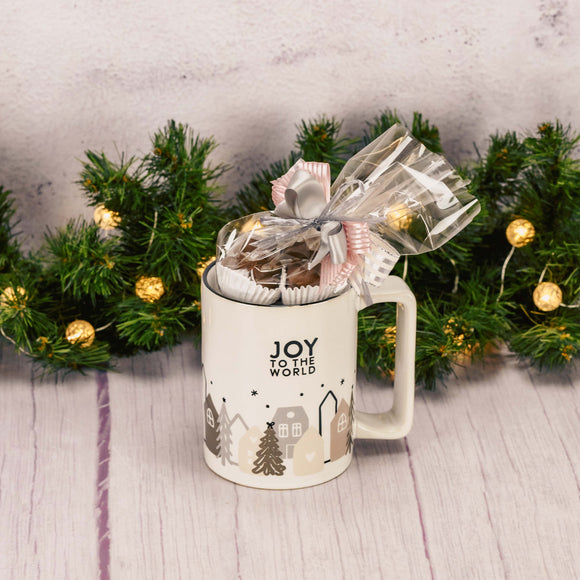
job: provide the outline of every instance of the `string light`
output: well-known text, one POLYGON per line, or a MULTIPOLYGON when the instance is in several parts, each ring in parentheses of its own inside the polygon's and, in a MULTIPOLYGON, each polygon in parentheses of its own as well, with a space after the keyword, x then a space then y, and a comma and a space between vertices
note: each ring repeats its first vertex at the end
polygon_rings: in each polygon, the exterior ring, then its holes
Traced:
POLYGON ((534 304, 541 310, 545 312, 553 311, 559 307, 572 308, 579 307, 575 304, 567 305, 563 303, 563 293, 557 284, 550 282, 542 282, 551 262, 547 262, 539 278, 537 287, 534 289, 533 298, 534 304))
POLYGON ((94 214, 94 221, 101 229, 105 230, 109 230, 114 229, 120 224, 121 220, 119 213, 111 210, 107 209, 104 204, 100 204, 95 207, 94 214))
POLYGON ((156 210, 154 214, 154 221, 152 230, 150 238, 148 243, 148 247, 147 251, 148 253, 150 249, 154 239, 156 231, 158 219, 158 211, 156 210))
POLYGON ((456 294, 458 290, 459 280, 459 270, 457 266, 457 262, 447 254, 443 248, 439 250, 445 255, 452 265, 454 269, 455 274, 454 281, 454 285, 451 292, 452 294, 456 294))
POLYGON ((385 328, 384 335, 385 340, 387 345, 395 345, 396 343, 396 339, 397 331, 396 326, 390 326, 385 328))
POLYGON ((514 247, 519 248, 527 245, 533 241, 535 234, 535 228, 531 222, 523 218, 519 218, 512 221, 508 226, 506 230, 506 236, 509 243, 514 247))
POLYGON ((405 255, 403 272, 402 274, 402 278, 405 282, 408 271, 408 255, 405 255))
POLYGON ((138 297, 146 302, 153 303, 160 299, 165 292, 165 289, 161 278, 157 277, 153 277, 141 276, 137 281, 135 287, 135 292, 138 297))
POLYGON ((261 222, 259 217, 249 216, 248 217, 241 227, 240 230, 241 233, 244 233, 257 230, 263 228, 263 224, 261 222))
POLYGON ((83 348, 87 348, 93 343, 95 336, 95 329, 90 323, 84 320, 75 320, 68 325, 65 332, 66 340, 72 344, 78 344, 83 348))
POLYGON ((508 241, 512 246, 510 251, 503 264, 501 272, 501 282, 500 291, 496 300, 498 302, 504 290, 506 268, 516 248, 519 248, 529 244, 533 241, 535 234, 535 229, 532 223, 522 217, 511 221, 506 230, 506 237, 508 241))
POLYGON ((8 286, 0 294, 0 306, 5 307, 15 306, 19 304, 24 302, 26 297, 26 292, 24 288, 20 286, 16 287, 8 286))
POLYGON ((535 289, 533 293, 533 300, 536 307, 545 312, 549 312, 558 308, 562 303, 562 292, 558 285, 551 282, 541 282, 535 289))
POLYGON ((386 218, 386 222, 388 226, 398 231, 407 230, 410 226, 413 220, 412 214, 407 206, 401 205, 395 207, 388 211, 386 218))

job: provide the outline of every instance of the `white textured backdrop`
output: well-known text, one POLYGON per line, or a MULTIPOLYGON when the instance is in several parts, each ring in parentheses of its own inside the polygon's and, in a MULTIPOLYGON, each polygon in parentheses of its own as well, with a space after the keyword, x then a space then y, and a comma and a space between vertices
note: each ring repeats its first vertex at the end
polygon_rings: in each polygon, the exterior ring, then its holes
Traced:
POLYGON ((36 246, 46 225, 57 226, 79 214, 90 215, 76 183, 84 150, 97 149, 115 156, 117 150, 135 154, 148 150, 150 135, 170 118, 189 124, 205 136, 213 135, 221 146, 213 157, 234 167, 223 181, 229 196, 258 169, 286 155, 293 145, 296 123, 324 113, 344 120, 344 133, 359 134, 366 122, 387 106, 410 119, 415 109, 439 126, 446 153, 455 161, 474 156, 473 142, 485 147, 487 136, 497 130, 532 130, 539 121, 557 118, 580 129, 580 3, 572 0, 477 0, 467 1, 421 0, 329 1, 200 0, 52 0, 23 0, 2 5, 0 44, 0 183, 14 192, 28 243, 36 246))

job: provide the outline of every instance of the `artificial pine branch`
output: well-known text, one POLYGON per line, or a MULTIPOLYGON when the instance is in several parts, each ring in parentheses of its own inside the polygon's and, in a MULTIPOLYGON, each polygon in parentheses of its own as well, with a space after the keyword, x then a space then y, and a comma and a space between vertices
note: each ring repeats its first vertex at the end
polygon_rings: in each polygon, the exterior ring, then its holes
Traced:
POLYGON ((363 133, 361 141, 364 146, 368 145, 395 124, 404 124, 401 120, 396 111, 397 110, 385 109, 378 114, 372 121, 366 122, 367 126, 363 133))
MULTIPOLYGON (((224 213, 218 201, 219 187, 214 183, 226 169, 223 165, 211 166, 207 159, 215 148, 213 139, 204 139, 193 133, 187 126, 170 121, 167 126, 153 135, 151 152, 138 162, 134 159, 111 173, 116 176, 113 187, 108 185, 108 197, 113 200, 121 219, 118 229, 123 272, 131 291, 118 298, 118 340, 122 353, 132 346, 151 350, 175 344, 183 331, 199 325, 199 309, 191 305, 199 299, 199 264, 215 253, 215 238, 224 221, 224 213), (166 289, 166 294, 153 306, 131 297, 136 280, 142 275, 160 277, 166 289), (133 184, 131 199, 126 196, 128 184, 133 184), (187 307, 181 304, 184 297, 189 301, 187 307), (142 201, 135 207, 134 201, 138 196, 142 201), (136 171, 131 173, 127 170, 136 166, 136 171)), ((94 203, 101 202, 102 196, 97 184, 97 189, 88 192, 94 203)), ((103 158, 91 153, 89 160, 103 158)))
MULTIPOLYGON (((505 237, 505 228, 516 216, 530 220, 536 229, 535 239, 529 245, 515 250, 513 257, 506 269, 505 291, 501 298, 510 305, 507 319, 513 330, 505 338, 513 352, 533 365, 542 368, 565 367, 580 351, 580 336, 577 331, 580 315, 580 309, 560 307, 550 312, 541 312, 533 303, 533 292, 544 272, 543 280, 557 283, 563 291, 565 304, 572 305, 580 297, 580 273, 578 266, 580 239, 580 164, 572 157, 579 139, 570 129, 557 122, 539 124, 537 133, 520 140, 512 133, 493 137, 485 160, 473 169, 473 193, 485 203, 489 217, 486 226, 482 229, 483 237, 480 247, 475 249, 474 258, 493 273, 505 259, 510 249, 505 237), (560 335, 567 336, 564 341, 559 340, 560 335)), ((496 275, 495 280, 489 279, 491 286, 499 294, 500 278, 496 275)))
POLYGON ((352 147, 359 141, 355 139, 348 139, 340 135, 342 124, 335 119, 322 116, 309 121, 303 121, 299 124, 295 143, 299 150, 290 152, 287 158, 273 163, 266 169, 261 171, 251 179, 250 183, 240 189, 229 209, 228 216, 233 219, 250 214, 274 209, 271 194, 271 182, 283 175, 301 158, 307 161, 329 162, 332 180, 338 175, 350 155, 352 147))
MULTIPOLYGON (((44 246, 37 255, 16 260, 18 266, 2 277, 2 289, 12 288, 0 304, 0 327, 10 341, 48 371, 107 367, 111 354, 133 354, 139 350, 152 350, 175 344, 184 332, 199 327, 199 264, 214 254, 216 233, 224 222, 224 213, 217 196, 219 189, 215 182, 225 169, 223 165, 210 166, 208 158, 215 147, 214 140, 198 137, 186 126, 171 121, 152 138, 152 152, 142 158, 121 156, 120 162, 113 162, 103 153, 87 152, 79 182, 91 205, 102 205, 120 215, 120 223, 112 233, 103 232, 98 226, 81 219, 69 222, 64 228, 46 234, 44 246), (96 330, 96 340, 91 344, 71 344, 65 337, 65 329, 70 322, 79 319, 89 321, 96 330), (151 304, 135 296, 135 283, 143 275, 161 278, 164 294, 151 304)), ((10 232, 11 203, 6 194, 0 196, 0 232, 10 232)), ((4 238, 17 248, 11 234, 4 238)))
POLYGON ((13 218, 15 211, 13 205, 13 201, 10 195, 10 191, 6 190, 0 185, 0 274, 10 272, 15 264, 20 258, 19 245, 15 236, 14 231, 15 224, 13 218))
POLYGON ((242 216, 275 209, 272 199, 272 187, 271 182, 287 172, 296 162, 300 158, 300 154, 292 150, 287 158, 273 163, 266 169, 262 170, 251 179, 249 183, 241 188, 232 202, 228 211, 228 215, 231 220, 236 219, 242 216))
POLYGON ((330 165, 332 180, 337 177, 348 158, 353 145, 357 143, 357 139, 348 139, 340 135, 342 123, 333 118, 324 116, 307 122, 302 121, 295 141, 303 158, 308 161, 326 162, 330 165))
MULTIPOLYGON (((207 161, 216 144, 171 121, 152 137, 152 151, 141 158, 122 155, 119 162, 110 161, 103 153, 88 152, 79 181, 91 205, 103 204, 122 219, 112 234, 82 220, 73 221, 55 233, 48 232, 42 252, 23 258, 14 232, 12 200, 0 186, 0 329, 6 338, 48 372, 107 367, 111 354, 124 355, 174 345, 185 332, 200 326, 198 265, 214 254, 214 238, 223 224, 233 218, 271 208, 271 181, 285 173, 299 158, 330 163, 334 178, 355 146, 360 148, 400 120, 396 111, 385 110, 369 123, 360 141, 340 136, 341 122, 324 117, 299 124, 296 142, 299 150, 264 170, 243 187, 228 209, 218 202, 216 181, 226 168, 220 165, 213 167, 207 161), (90 320, 97 330, 97 338, 90 347, 69 343, 63 335, 68 323, 76 319, 90 320), (135 282, 143 275, 162 278, 165 293, 151 303, 135 296, 135 282)), ((418 298, 417 380, 432 389, 466 360, 482 357, 490 345, 505 340, 513 352, 538 368, 564 368, 580 354, 580 308, 565 308, 580 304, 580 166, 573 156, 579 139, 570 129, 557 122, 540 124, 536 133, 522 138, 513 133, 491 135, 488 151, 459 172, 471 178, 471 191, 480 201, 483 209, 470 226, 440 250, 400 260, 393 273, 404 276, 418 298), (510 248, 505 236, 505 227, 516 217, 526 217, 537 227, 533 243, 515 250, 505 272, 505 288, 500 297, 501 269, 510 248), (559 284, 565 304, 551 312, 542 312, 533 304, 532 293, 540 278, 559 284)), ((359 322, 359 366, 369 374, 383 377, 392 374, 396 341, 394 305, 383 304, 362 311, 359 322)), ((432 151, 441 151, 438 128, 415 112, 410 131, 432 151)))
POLYGON ((76 301, 89 299, 94 306, 98 297, 109 297, 117 295, 126 288, 119 262, 121 257, 118 253, 118 239, 114 237, 105 238, 100 228, 93 223, 89 224, 82 218, 77 220, 69 221, 67 225, 53 234, 49 230, 45 237, 44 251, 47 267, 46 276, 60 280, 62 296, 69 296, 76 301))
MULTIPOLYGON (((412 124, 409 128, 414 137, 421 142, 430 150, 437 153, 443 152, 440 140, 439 130, 435 125, 431 125, 427 119, 423 119, 422 113, 414 112, 412 124)), ((397 110, 385 109, 370 122, 368 122, 361 141, 365 146, 377 138, 395 124, 399 123, 408 126, 408 124, 398 116, 397 110)))

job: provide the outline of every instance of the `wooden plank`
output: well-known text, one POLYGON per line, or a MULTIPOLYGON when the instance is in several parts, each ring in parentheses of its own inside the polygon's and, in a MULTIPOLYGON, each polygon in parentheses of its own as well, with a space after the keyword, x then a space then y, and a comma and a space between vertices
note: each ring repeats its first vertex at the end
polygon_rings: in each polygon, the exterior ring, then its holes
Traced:
MULTIPOLYGON (((196 352, 184 345, 170 355, 160 353, 126 362, 125 374, 112 376, 113 438, 111 482, 112 569, 133 577, 204 576, 250 578, 348 578, 353 576, 419 578, 570 577, 577 564, 571 548, 578 539, 573 510, 563 513, 559 502, 578 502, 572 463, 554 433, 550 439, 546 413, 526 371, 503 359, 486 367, 470 369, 437 393, 418 393, 415 427, 405 441, 357 441, 353 464, 345 474, 325 485, 304 490, 273 492, 238 487, 217 477, 206 468, 202 461, 200 407, 202 385, 196 352)), ((389 390, 379 383, 361 383, 359 406, 369 411, 387 408, 389 390)), ((573 426, 574 409, 569 406, 564 415, 573 426)))
MULTIPOLYGON (((551 427, 545 410, 526 370, 518 366, 513 358, 500 358, 494 363, 461 372, 456 380, 450 381, 448 389, 433 393, 422 392, 419 396, 415 426, 408 440, 413 453, 422 508, 425 518, 425 530, 435 577, 446 578, 574 578, 580 569, 577 547, 580 543, 578 492, 572 464, 561 439, 551 427)), ((561 423, 577 423, 577 405, 560 410, 561 423)), ((552 383, 542 393, 547 399, 558 397, 559 386, 552 383)), ((567 396, 577 399, 578 391, 567 396)))
POLYGON ((422 537, 415 498, 403 442, 358 442, 354 462, 346 472, 332 482, 308 489, 278 492, 258 491, 239 487, 238 538, 241 555, 239 569, 241 578, 261 578, 271 576, 277 578, 320 578, 325 579, 363 577, 368 578, 428 578, 428 563, 424 557, 422 537))
POLYGON ((580 577, 580 399, 580 367, 576 364, 576 368, 568 373, 551 373, 540 374, 534 371, 526 370, 537 395, 544 414, 549 432, 540 439, 545 449, 546 460, 543 467, 544 474, 551 479, 551 489, 540 489, 537 493, 544 493, 546 497, 539 507, 543 510, 535 519, 535 525, 541 525, 543 542, 542 549, 544 558, 553 572, 554 577, 580 577), (549 547, 552 543, 557 543, 557 550, 549 547), (560 466, 560 462, 568 464, 568 469, 560 466))
POLYGON ((69 376, 63 383, 53 380, 37 381, 32 379, 30 362, 17 356, 10 345, 1 345, 0 354, 0 492, 0 578, 98 578, 97 541, 95 518, 96 442, 97 438, 95 376, 69 376))
MULTIPOLYGON (((469 368, 437 393, 418 392, 414 430, 402 441, 356 441, 353 465, 336 480, 317 487, 293 491, 261 491, 237 486, 217 477, 203 464, 201 406, 203 388, 198 353, 187 343, 173 350, 122 360, 118 373, 70 377, 63 383, 30 381, 30 366, 5 346, 1 352, 0 427, 0 527, 0 577, 99 578, 114 578, 372 578, 575 578, 580 570, 579 485, 578 374, 539 375, 517 365, 513 359, 500 357, 484 366, 469 368)), ((369 412, 386 409, 392 391, 381 383, 361 380, 357 406, 369 412)))
MULTIPOLYGON (((415 493, 404 442, 359 442, 353 464, 345 474, 328 484, 304 490, 271 492, 240 487, 221 479, 208 470, 203 462, 201 408, 203 388, 197 353, 188 345, 177 348, 171 355, 160 353, 123 362, 121 374, 109 375, 112 413, 112 440, 109 509, 112 538, 111 564, 113 576, 152 577, 288 578, 293 576, 307 578, 341 578, 363 571, 368 578, 378 578, 387 573, 400 577, 424 577, 428 572, 415 493)), ((376 393, 379 398, 384 398, 384 389, 376 393)))
POLYGON ((199 356, 190 345, 184 345, 171 352, 162 352, 121 361, 120 373, 109 373, 112 428, 109 503, 109 521, 111 529, 111 577, 142 578, 196 578, 211 577, 217 569, 224 578, 236 578, 235 488, 211 475, 203 464, 200 413, 202 390, 199 356))

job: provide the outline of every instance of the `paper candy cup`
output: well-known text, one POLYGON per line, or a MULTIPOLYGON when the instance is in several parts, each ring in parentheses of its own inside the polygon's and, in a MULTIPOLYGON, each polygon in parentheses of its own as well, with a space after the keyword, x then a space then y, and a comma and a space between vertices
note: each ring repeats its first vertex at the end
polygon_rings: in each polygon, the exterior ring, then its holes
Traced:
POLYGON ((281 297, 283 305, 302 305, 322 301, 341 293, 348 287, 345 283, 342 287, 328 286, 322 288, 319 286, 307 286, 291 288, 281 288, 281 297))
POLYGON ((263 305, 270 305, 280 299, 280 288, 273 289, 262 286, 252 280, 247 272, 242 270, 233 270, 224 266, 218 262, 216 266, 218 284, 221 294, 231 299, 250 304, 263 305))

